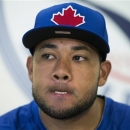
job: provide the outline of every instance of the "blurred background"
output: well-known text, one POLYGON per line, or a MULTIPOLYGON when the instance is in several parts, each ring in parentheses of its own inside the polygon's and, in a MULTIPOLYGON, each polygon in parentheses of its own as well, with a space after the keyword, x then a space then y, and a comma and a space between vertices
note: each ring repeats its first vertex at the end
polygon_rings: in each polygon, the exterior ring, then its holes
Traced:
MULTIPOLYGON (((63 0, 65 1, 57 0, 0 0, 0 105, 0 115, 4 114, 4 113, 17 107, 29 103, 32 99, 33 101, 31 89, 32 86, 29 80, 26 67, 26 59, 30 54, 28 50, 23 46, 22 41, 22 37, 25 32, 33 28, 36 14, 42 9, 48 7, 52 5, 57 4, 64 2, 70 2, 70 0, 63 0)), ((111 61, 113 67, 107 82, 104 86, 99 88, 98 94, 103 95, 110 97, 114 100, 120 102, 130 105, 130 1, 128 0, 71 0, 72 2, 76 2, 83 5, 99 11, 105 16, 106 22, 109 38, 109 42, 111 50, 110 54, 108 55, 107 59, 111 61)))

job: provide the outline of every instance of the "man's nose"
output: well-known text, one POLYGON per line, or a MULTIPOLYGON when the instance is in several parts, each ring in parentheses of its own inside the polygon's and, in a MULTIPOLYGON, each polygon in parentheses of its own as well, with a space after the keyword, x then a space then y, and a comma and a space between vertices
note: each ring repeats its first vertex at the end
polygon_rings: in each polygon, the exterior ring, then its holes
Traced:
POLYGON ((72 78, 71 70, 71 66, 69 62, 67 61, 69 60, 59 60, 58 62, 57 60, 56 66, 55 64, 54 70, 52 74, 52 76, 53 80, 58 81, 67 82, 71 80, 72 78))

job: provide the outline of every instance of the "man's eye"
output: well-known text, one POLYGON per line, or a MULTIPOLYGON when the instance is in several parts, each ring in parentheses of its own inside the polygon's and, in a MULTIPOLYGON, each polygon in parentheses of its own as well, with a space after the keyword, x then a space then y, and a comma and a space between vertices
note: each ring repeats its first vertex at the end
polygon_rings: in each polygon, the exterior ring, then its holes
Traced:
POLYGON ((84 61, 86 59, 84 57, 80 56, 75 56, 74 55, 73 60, 78 61, 84 61))
POLYGON ((43 58, 48 59, 54 59, 55 57, 53 55, 49 54, 46 54, 42 55, 43 58))

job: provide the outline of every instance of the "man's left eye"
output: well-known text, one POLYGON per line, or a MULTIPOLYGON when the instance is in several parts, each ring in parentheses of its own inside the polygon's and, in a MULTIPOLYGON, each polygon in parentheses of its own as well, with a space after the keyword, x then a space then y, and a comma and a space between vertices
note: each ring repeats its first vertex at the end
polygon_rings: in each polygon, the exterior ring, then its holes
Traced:
POLYGON ((73 60, 78 61, 84 61, 86 59, 84 57, 80 56, 75 56, 74 55, 73 60))

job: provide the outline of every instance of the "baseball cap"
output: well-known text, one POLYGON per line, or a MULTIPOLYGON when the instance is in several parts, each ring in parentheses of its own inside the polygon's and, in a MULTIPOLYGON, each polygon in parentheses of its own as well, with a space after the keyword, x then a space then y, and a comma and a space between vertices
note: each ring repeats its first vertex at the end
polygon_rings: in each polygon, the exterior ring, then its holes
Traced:
POLYGON ((34 50, 34 49, 38 44, 44 40, 46 40, 52 38, 70 38, 79 40, 84 41, 92 45, 93 46, 102 53, 103 60, 105 60, 107 55, 108 54, 110 50, 108 42, 108 38, 105 20, 102 14, 97 11, 94 10, 79 4, 72 2, 68 2, 70 3, 65 3, 57 5, 52 6, 48 8, 41 10, 36 16, 34 28, 26 32, 23 36, 22 40, 25 47, 29 49, 32 54, 34 50))

